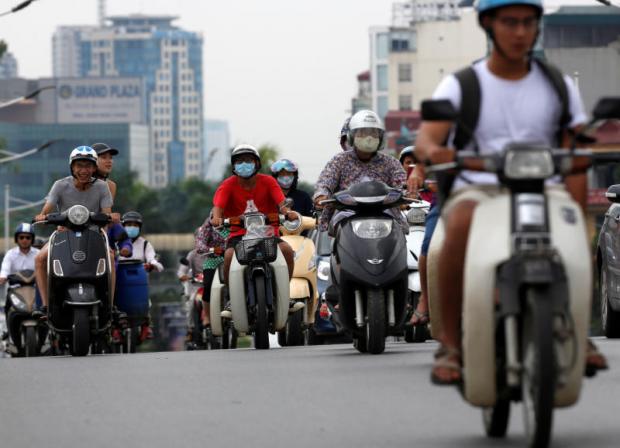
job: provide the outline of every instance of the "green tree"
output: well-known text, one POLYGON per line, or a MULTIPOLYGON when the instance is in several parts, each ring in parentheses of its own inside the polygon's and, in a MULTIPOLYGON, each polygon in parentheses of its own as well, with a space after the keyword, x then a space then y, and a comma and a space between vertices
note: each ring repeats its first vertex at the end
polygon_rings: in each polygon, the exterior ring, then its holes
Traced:
POLYGON ((0 40, 0 60, 5 53, 8 47, 5 41, 4 40, 0 40))
POLYGON ((258 150, 261 160, 261 168, 260 172, 264 174, 271 174, 270 168, 273 163, 279 158, 279 152, 278 148, 274 145, 268 143, 260 146, 258 150))

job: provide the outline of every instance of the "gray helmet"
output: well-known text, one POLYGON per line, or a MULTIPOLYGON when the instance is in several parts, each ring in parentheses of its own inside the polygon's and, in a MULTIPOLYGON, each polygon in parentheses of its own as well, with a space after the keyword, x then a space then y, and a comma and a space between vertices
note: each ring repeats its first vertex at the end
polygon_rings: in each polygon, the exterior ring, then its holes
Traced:
POLYGON ((142 227, 143 221, 142 215, 139 212, 135 211, 130 211, 126 213, 121 217, 121 222, 123 225, 128 222, 137 222, 142 227))
POLYGON ((112 156, 115 156, 119 154, 119 151, 115 148, 112 147, 105 143, 96 143, 90 146, 96 151, 97 155, 100 155, 106 153, 111 153, 112 156))

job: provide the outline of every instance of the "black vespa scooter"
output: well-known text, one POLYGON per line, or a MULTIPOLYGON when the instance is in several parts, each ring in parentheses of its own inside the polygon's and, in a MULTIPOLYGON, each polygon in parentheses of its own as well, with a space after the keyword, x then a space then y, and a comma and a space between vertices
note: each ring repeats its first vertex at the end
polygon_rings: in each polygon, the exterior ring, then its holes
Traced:
POLYGON ((98 213, 90 213, 85 206, 75 205, 63 213, 49 214, 43 223, 66 227, 63 231, 55 231, 49 239, 48 270, 48 283, 49 299, 48 324, 50 328, 53 354, 61 354, 67 346, 73 356, 87 356, 92 343, 92 353, 100 353, 106 345, 110 328, 112 301, 110 294, 110 262, 107 235, 102 229, 110 220, 109 215, 98 213))
POLYGON ((353 333, 354 346, 359 352, 377 354, 384 352, 386 335, 402 335, 404 318, 405 320, 408 275, 405 233, 395 218, 385 211, 409 202, 403 195, 403 191, 391 188, 379 181, 366 181, 355 185, 346 190, 336 193, 333 198, 323 201, 323 205, 330 205, 338 210, 347 210, 351 213, 339 222, 336 227, 331 262, 331 274, 334 284, 339 290, 340 318, 345 327, 353 333))

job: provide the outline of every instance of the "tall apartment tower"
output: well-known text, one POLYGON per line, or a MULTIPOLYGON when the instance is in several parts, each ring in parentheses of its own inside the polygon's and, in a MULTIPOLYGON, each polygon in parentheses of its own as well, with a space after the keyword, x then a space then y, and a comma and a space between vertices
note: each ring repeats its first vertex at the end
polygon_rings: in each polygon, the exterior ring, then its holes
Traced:
POLYGON ((201 175, 202 167, 203 113, 202 108, 203 79, 202 74, 202 36, 198 33, 181 30, 172 23, 177 18, 173 16, 151 16, 137 14, 133 15, 108 17, 104 26, 90 27, 59 27, 54 36, 54 76, 99 77, 142 77, 145 83, 147 118, 151 131, 151 163, 150 184, 155 187, 163 187, 182 178, 201 175))

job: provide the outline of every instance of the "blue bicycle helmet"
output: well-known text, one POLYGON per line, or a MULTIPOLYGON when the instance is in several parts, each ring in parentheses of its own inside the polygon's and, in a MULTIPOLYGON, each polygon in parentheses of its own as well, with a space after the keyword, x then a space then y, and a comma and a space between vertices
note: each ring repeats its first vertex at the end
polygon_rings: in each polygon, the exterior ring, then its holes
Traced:
POLYGON ((543 13, 543 5, 542 0, 478 0, 476 7, 478 14, 479 19, 486 13, 501 7, 522 5, 535 7, 538 11, 540 15, 543 13))
POLYGON ((14 240, 17 244, 17 239, 18 235, 23 234, 29 234, 34 242, 34 240, 35 235, 33 225, 29 223, 20 223, 16 228, 14 234, 14 240))
POLYGON ((298 167, 294 162, 289 159, 279 159, 271 165, 271 172, 275 175, 281 171, 284 170, 294 173, 298 172, 298 167))

